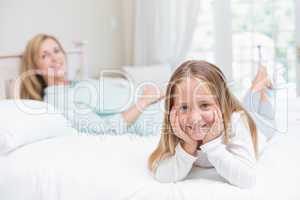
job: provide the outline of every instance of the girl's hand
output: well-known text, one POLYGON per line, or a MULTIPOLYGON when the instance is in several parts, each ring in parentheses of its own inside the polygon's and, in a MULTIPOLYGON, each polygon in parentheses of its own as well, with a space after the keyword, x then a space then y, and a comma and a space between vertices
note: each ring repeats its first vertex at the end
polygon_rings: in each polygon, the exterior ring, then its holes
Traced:
POLYGON ((184 132, 180 126, 179 122, 179 118, 176 109, 172 109, 170 114, 170 118, 171 126, 173 133, 184 142, 182 148, 187 152, 192 155, 194 155, 196 151, 197 150, 198 142, 192 139, 189 135, 184 132))
POLYGON ((202 144, 208 143, 209 142, 213 140, 221 135, 224 129, 224 125, 221 111, 220 110, 218 107, 216 107, 214 113, 214 122, 208 133, 205 137, 202 144))

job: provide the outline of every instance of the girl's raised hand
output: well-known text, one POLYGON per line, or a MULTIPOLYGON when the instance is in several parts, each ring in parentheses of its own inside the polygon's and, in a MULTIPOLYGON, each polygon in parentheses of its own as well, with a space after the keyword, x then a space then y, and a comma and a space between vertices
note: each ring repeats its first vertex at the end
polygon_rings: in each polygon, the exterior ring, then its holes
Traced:
POLYGON ((184 132, 180 126, 179 119, 177 112, 177 110, 173 108, 171 111, 170 115, 170 119, 172 131, 174 134, 184 142, 183 145, 183 147, 188 153, 193 154, 194 154, 197 149, 198 143, 198 142, 192 139, 188 134, 184 132))
POLYGON ((207 143, 220 136, 224 130, 224 125, 221 111, 220 111, 219 107, 216 106, 214 111, 214 122, 210 129, 208 133, 205 137, 202 144, 203 144, 207 143))

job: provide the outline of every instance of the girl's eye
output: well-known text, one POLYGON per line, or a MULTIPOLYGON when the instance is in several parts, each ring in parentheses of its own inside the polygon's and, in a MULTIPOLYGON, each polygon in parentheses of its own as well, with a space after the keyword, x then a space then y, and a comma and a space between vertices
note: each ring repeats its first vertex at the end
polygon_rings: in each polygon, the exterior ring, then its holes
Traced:
POLYGON ((182 112, 186 112, 188 110, 188 106, 186 105, 181 105, 179 109, 181 113, 182 112))
POLYGON ((200 105, 200 108, 206 110, 204 109, 208 109, 209 105, 210 104, 204 103, 200 105))

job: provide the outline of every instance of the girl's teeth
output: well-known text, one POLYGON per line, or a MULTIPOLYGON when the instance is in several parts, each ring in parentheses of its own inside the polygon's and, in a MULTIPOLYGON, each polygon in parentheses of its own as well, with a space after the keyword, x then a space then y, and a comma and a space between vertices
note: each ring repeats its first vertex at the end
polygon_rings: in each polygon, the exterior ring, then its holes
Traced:
POLYGON ((205 125, 196 127, 195 126, 194 131, 197 135, 199 133, 200 134, 208 131, 209 129, 209 127, 206 123, 205 125))

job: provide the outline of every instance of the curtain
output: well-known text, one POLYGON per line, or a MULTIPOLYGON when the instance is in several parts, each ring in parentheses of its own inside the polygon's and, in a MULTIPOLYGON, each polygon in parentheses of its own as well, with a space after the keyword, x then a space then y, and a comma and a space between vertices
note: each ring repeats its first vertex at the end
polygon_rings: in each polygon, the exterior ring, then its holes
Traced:
POLYGON ((134 65, 170 64, 174 68, 183 61, 190 47, 197 22, 197 17, 200 10, 200 0, 135 0, 135 14, 134 37, 134 53, 133 57, 134 65))

